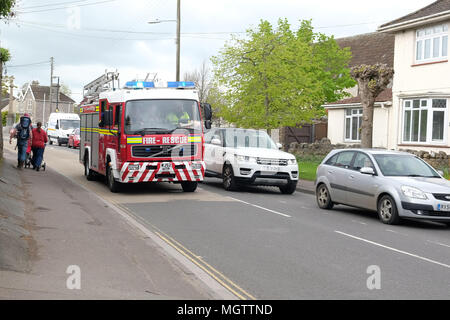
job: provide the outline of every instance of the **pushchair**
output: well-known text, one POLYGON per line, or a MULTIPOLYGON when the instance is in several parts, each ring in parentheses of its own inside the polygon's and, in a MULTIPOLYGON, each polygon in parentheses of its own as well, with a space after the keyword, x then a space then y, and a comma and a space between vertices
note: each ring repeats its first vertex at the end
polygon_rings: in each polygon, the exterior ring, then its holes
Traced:
MULTIPOLYGON (((25 168, 30 168, 32 164, 31 161, 32 157, 31 152, 31 141, 29 141, 26 153, 25 168)), ((40 168, 42 168, 44 172, 46 168, 46 164, 44 159, 43 158, 41 164, 40 168)))

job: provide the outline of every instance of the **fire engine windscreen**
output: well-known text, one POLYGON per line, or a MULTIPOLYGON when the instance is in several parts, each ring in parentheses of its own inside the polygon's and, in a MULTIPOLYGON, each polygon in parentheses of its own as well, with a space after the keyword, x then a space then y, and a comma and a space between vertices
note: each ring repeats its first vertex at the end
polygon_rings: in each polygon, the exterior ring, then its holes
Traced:
POLYGON ((124 128, 125 134, 147 134, 170 133, 187 130, 188 132, 201 131, 201 124, 198 105, 198 102, 194 100, 184 100, 166 99, 162 100, 152 99, 146 100, 134 100, 126 102, 125 111, 125 124, 124 128))

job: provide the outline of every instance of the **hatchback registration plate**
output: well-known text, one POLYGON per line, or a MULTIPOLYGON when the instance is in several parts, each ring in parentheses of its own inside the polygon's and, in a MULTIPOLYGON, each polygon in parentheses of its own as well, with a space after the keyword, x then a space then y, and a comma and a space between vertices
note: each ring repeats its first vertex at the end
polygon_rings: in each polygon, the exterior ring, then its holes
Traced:
POLYGON ((438 204, 437 206, 437 210, 440 211, 450 211, 450 204, 438 204))

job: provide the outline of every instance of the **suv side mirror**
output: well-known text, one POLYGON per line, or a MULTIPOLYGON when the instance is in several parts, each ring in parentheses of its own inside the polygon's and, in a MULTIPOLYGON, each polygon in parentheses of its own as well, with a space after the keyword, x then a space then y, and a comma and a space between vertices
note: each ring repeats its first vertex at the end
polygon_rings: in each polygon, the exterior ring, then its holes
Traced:
POLYGON ((360 169, 360 173, 363 174, 371 175, 375 175, 375 172, 373 168, 371 167, 364 167, 360 169))
POLYGON ((222 144, 221 140, 217 138, 214 138, 211 140, 211 144, 219 146, 223 145, 222 144))
POLYGON ((281 143, 276 143, 276 145, 278 149, 282 149, 282 147, 283 147, 281 143))

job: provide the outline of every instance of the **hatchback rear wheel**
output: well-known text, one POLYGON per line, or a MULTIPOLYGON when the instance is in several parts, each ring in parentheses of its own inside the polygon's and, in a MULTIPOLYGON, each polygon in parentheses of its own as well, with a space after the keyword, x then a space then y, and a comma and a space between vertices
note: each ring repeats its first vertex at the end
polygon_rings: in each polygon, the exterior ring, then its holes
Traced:
POLYGON ((330 194, 328 189, 326 185, 324 184, 320 184, 317 189, 316 192, 316 198, 318 206, 322 209, 332 209, 334 205, 334 203, 332 202, 330 194))

